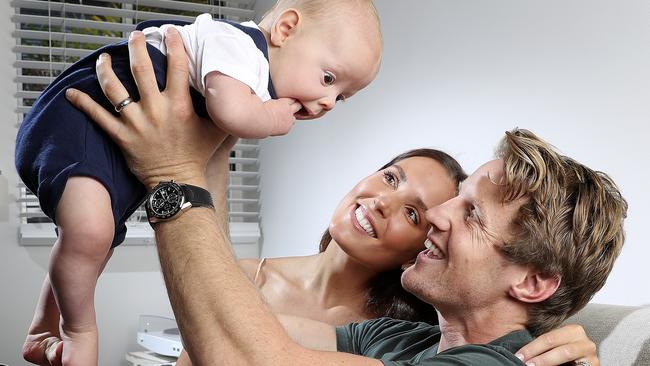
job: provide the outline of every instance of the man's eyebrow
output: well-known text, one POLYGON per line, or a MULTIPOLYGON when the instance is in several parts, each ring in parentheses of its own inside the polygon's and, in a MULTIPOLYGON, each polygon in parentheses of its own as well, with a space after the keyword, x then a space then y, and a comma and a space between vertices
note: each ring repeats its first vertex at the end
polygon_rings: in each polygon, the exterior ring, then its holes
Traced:
MULTIPOLYGON (((401 182, 407 182, 408 180, 406 175, 402 167, 397 164, 392 165, 395 167, 398 172, 399 177, 401 182)), ((415 200, 415 205, 419 208, 424 212, 428 210, 428 208, 424 203, 420 197, 416 197, 415 200)))

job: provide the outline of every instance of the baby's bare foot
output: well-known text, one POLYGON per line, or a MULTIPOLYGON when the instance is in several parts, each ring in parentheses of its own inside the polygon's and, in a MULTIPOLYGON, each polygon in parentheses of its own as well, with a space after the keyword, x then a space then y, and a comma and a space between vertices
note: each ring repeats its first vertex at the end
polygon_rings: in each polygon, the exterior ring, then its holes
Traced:
POLYGON ((76 366, 97 366, 98 362, 98 335, 96 325, 89 325, 74 327, 74 329, 68 329, 64 326, 61 327, 60 332, 63 345, 62 360, 65 365, 76 366))
POLYGON ((23 358, 27 361, 36 365, 51 366, 61 366, 63 343, 59 337, 49 332, 37 334, 30 334, 27 336, 22 349, 23 358))

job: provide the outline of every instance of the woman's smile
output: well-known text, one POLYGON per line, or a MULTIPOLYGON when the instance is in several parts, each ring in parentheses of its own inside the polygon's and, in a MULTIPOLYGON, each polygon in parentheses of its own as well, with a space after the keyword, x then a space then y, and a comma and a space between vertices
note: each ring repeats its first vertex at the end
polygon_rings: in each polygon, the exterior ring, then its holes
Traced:
POLYGON ((358 205, 357 208, 352 211, 350 215, 353 226, 359 231, 373 238, 377 238, 372 219, 370 218, 366 209, 362 205, 358 205))

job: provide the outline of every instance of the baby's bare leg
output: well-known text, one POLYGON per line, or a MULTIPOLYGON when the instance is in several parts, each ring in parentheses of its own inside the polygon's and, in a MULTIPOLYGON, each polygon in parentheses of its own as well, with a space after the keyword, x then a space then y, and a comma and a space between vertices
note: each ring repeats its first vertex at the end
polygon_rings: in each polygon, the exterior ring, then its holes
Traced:
MULTIPOLYGON (((54 365, 61 364, 62 352, 62 343, 59 331, 60 319, 60 313, 52 291, 49 275, 46 275, 33 319, 23 346, 22 353, 25 360, 38 365, 54 365)), ((111 248, 102 265, 101 272, 104 269, 113 252, 111 248)))
POLYGON ((98 339, 94 307, 94 292, 97 279, 106 261, 114 235, 114 222, 112 214, 110 196, 102 184, 93 179, 85 177, 74 177, 69 179, 56 211, 56 217, 59 233, 58 240, 53 248, 50 263, 49 276, 54 297, 60 313, 59 335, 63 341, 62 359, 65 366, 86 365, 97 365, 98 339))

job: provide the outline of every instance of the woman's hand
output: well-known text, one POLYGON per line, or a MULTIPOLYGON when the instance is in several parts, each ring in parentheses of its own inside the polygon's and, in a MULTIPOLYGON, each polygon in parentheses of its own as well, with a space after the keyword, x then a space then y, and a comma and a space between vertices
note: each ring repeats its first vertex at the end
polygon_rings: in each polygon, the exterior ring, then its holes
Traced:
MULTIPOLYGON (((88 115, 121 147, 130 168, 137 178, 150 189, 161 181, 173 179, 183 183, 189 183, 205 187, 205 169, 208 160, 219 145, 227 137, 210 120, 200 118, 194 111, 189 93, 188 68, 186 56, 180 35, 174 28, 169 27, 166 35, 167 57, 167 85, 164 91, 159 91, 143 34, 134 31, 128 39, 131 69, 141 97, 139 101, 126 105, 122 110, 119 118, 112 115, 84 93, 73 89, 68 89, 66 95, 70 102, 88 115)), ((129 96, 127 92, 111 68, 110 56, 105 54, 97 60, 97 75, 105 95, 115 106, 129 96)))
POLYGON ((585 361, 592 366, 600 366, 595 343, 588 338, 582 326, 573 324, 570 324, 541 335, 518 351, 517 356, 522 359, 527 365, 544 366, 560 365, 567 362, 576 361, 585 361))

